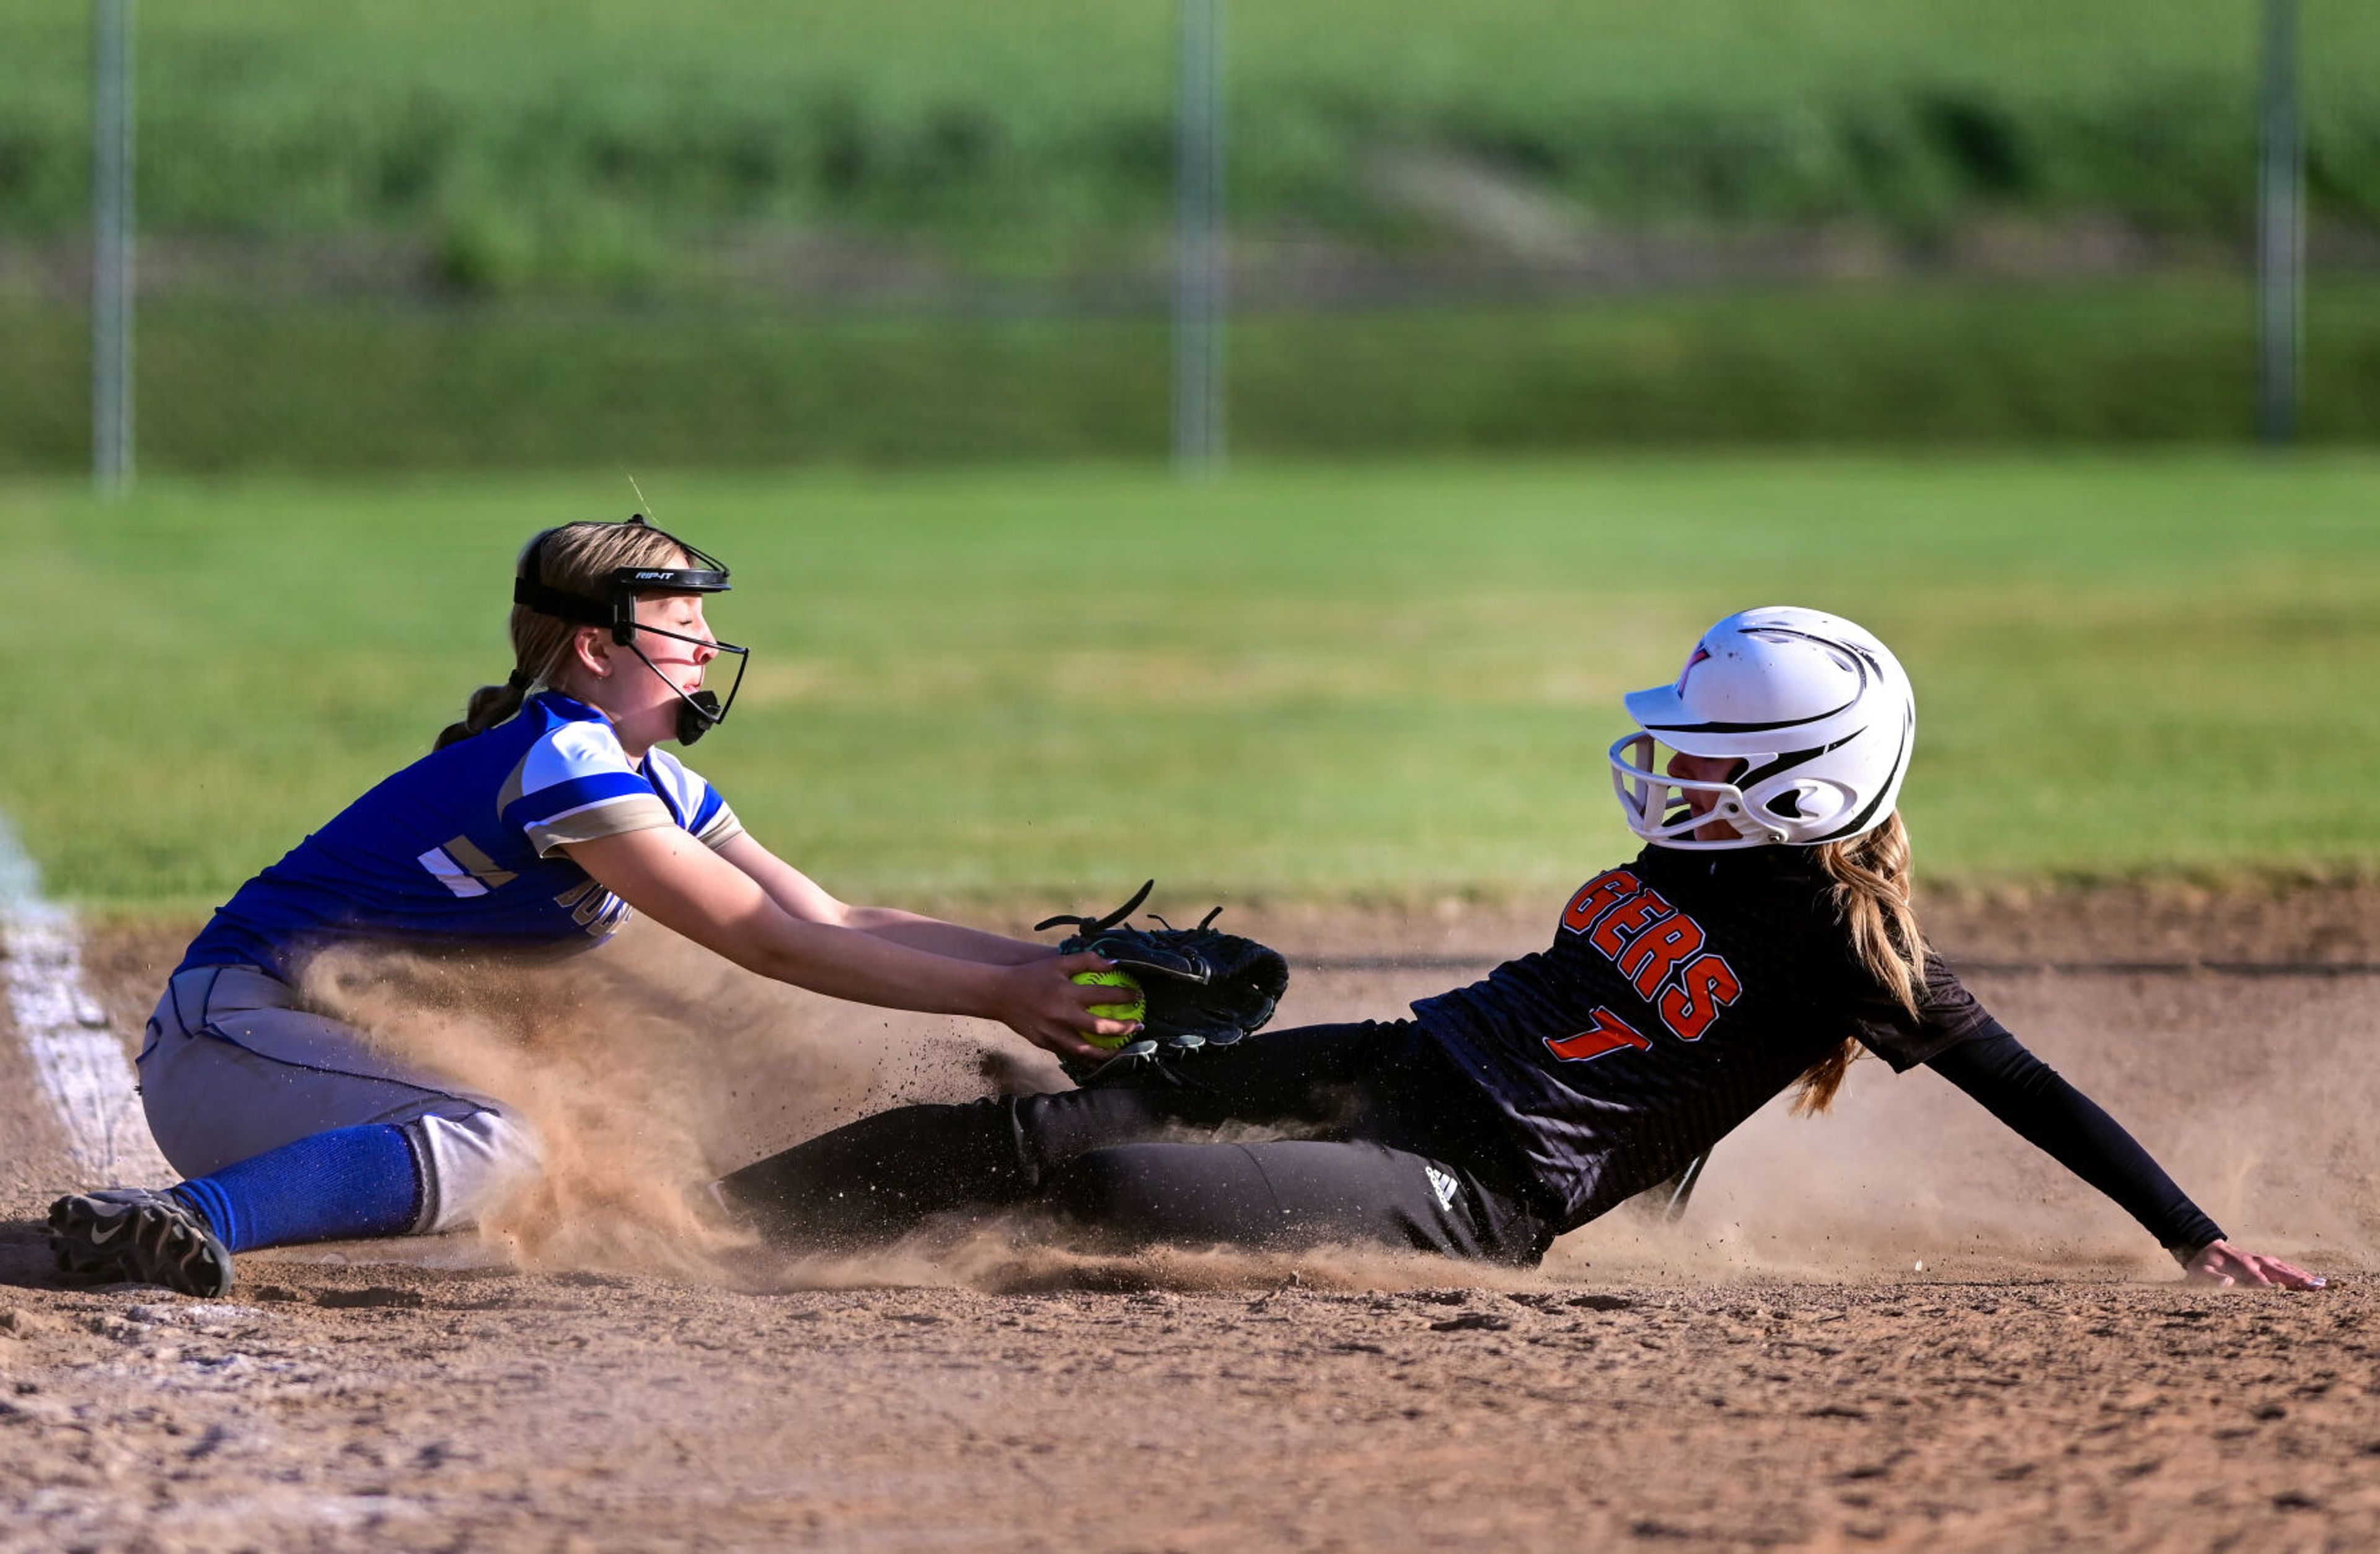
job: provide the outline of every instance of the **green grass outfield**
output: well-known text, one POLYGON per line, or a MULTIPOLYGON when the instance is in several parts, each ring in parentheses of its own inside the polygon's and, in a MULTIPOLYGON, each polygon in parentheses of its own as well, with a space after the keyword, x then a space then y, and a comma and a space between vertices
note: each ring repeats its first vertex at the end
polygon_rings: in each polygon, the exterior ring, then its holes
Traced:
MULTIPOLYGON (((1897 645, 1920 687, 1922 735, 1905 807, 1935 879, 2366 873, 2380 862, 2380 457, 2174 456, 1863 461, 1763 457, 1257 467, 1200 486, 1147 468, 1072 467, 905 476, 638 473, 662 516, 731 561, 738 581, 713 623, 756 650, 745 702, 697 756, 764 841, 855 898, 1099 903, 1157 873, 1174 900, 1549 897, 1627 848, 1605 776, 1621 690, 1670 677, 1699 628, 1734 607, 1792 601, 1852 614, 1897 645)), ((99 909, 183 912, 208 905, 382 774, 420 753, 470 688, 509 666, 500 636, 514 549, 538 525, 629 509, 626 482, 610 473, 368 483, 155 481, 113 509, 65 481, 0 484, 12 586, 0 797, 60 895, 99 909)))

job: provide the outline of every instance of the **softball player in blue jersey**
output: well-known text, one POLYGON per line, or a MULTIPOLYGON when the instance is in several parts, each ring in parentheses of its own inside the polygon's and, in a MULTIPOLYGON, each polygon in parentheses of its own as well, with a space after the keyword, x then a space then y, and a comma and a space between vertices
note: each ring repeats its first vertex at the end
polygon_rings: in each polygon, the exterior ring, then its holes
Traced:
POLYGON ((1104 1238, 1200 1244, 1374 1242, 1455 1256, 1533 1264, 1554 1238, 1685 1170, 1758 1108, 1798 1082, 1804 1109, 1822 1110, 1862 1050, 1900 1071, 1927 1067, 2113 1199, 2202 1281, 2317 1287, 2319 1277, 2235 1246, 2123 1128, 1997 1023, 1925 942, 1910 905, 1908 838, 1895 807, 1914 737, 1913 697, 1885 645, 1849 621, 1783 606, 1731 615, 1702 637, 1677 682, 1626 698, 1635 727, 1609 750, 1616 791, 1643 852, 1586 881, 1562 906, 1551 945, 1502 965, 1481 982, 1415 1002, 1408 1019, 1307 1026, 1151 1058, 1073 1092, 886 1111, 736 1172, 722 1185, 767 1232, 797 1246, 848 1246, 896 1235, 936 1210, 1037 1202, 1104 1238), (1203 1136, 1252 1123, 1294 1134, 1260 1142, 1203 1136))
POLYGON ((569 524, 537 536, 519 556, 510 628, 516 666, 504 685, 482 687, 429 755, 386 779, 237 891, 190 945, 155 1009, 138 1061, 147 1115, 163 1154, 188 1179, 166 1192, 115 1187, 59 1198, 48 1217, 60 1269, 75 1277, 152 1282, 203 1295, 228 1292, 236 1252, 274 1244, 443 1231, 468 1225, 537 1166, 537 1144, 502 1098, 469 1093, 372 1050, 354 1029, 307 1007, 292 984, 307 957, 344 941, 485 951, 593 948, 638 910, 748 969, 832 996, 885 1006, 993 1018, 1053 1053, 1097 1056, 1082 1034, 1124 1035, 1136 1027, 1087 1013, 1113 993, 1070 978, 1109 964, 889 908, 844 904, 748 835, 721 795, 661 745, 691 745, 731 710, 747 650, 718 640, 704 619, 704 599, 729 587, 724 566, 641 519, 569 524), (705 684, 724 658, 737 666, 723 700, 705 684))

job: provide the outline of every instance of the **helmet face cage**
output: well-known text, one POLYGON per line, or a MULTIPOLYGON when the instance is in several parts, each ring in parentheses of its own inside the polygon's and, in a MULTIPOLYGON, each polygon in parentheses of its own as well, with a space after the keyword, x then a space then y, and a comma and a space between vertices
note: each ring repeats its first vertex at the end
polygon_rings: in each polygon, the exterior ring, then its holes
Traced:
POLYGON ((1660 771, 1659 744, 1652 734, 1641 732, 1617 739, 1608 751, 1614 787, 1631 830, 1644 840, 1669 846, 1721 850, 1774 844, 1786 841, 1784 831, 1755 820, 1744 794, 1735 782, 1683 779, 1660 771), (1727 821, 1737 832, 1733 839, 1701 840, 1693 833, 1712 821, 1727 821), (1715 800, 1705 812, 1695 814, 1687 795, 1708 794, 1715 800))
MULTIPOLYGON (((634 610, 638 594, 659 592, 718 593, 731 590, 729 569, 716 558, 672 534, 669 539, 698 565, 688 567, 621 567, 610 574, 604 599, 598 600, 552 587, 542 580, 541 548, 555 530, 549 528, 530 541, 514 592, 515 604, 575 624, 609 628, 613 642, 627 647, 678 698, 676 738, 681 745, 691 745, 726 718, 737 696, 748 660, 748 648, 717 639, 699 637, 638 622, 634 610), (642 632, 711 649, 719 656, 735 658, 735 675, 724 701, 707 687, 688 694, 663 674, 635 639, 642 632)), ((646 520, 638 514, 627 522, 642 525, 646 520)))
POLYGON ((1876 828, 1892 814, 1913 740, 1913 703, 1905 675, 1885 645, 1853 624, 1811 610, 1772 606, 1728 617, 1704 635, 1675 685, 1633 693, 1623 699, 1639 730, 1616 740, 1607 752, 1615 791, 1630 831, 1653 844, 1686 850, 1720 850, 1848 840, 1876 828), (1733 761, 1725 782, 1679 778, 1664 771, 1663 747, 1689 755, 1733 761), (1707 840, 1694 833, 1718 821, 1733 834, 1707 840), (1696 814, 1689 796, 1708 801, 1696 814))

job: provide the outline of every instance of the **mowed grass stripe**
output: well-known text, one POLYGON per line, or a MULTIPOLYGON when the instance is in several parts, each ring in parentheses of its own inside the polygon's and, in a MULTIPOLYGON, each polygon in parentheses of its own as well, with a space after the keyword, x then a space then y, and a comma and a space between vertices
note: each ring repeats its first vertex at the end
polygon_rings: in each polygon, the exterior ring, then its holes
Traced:
MULTIPOLYGON (((1169 335, 1161 319, 819 319, 722 308, 235 306, 158 300, 141 311, 139 422, 144 469, 177 473, 602 467, 618 457, 710 467, 1026 463, 1162 456, 1169 440, 1169 335)), ((1479 456, 1742 444, 1961 448, 2243 442, 2252 434, 2255 333, 2247 278, 2202 275, 2035 285, 1919 283, 1627 297, 1560 304, 1251 315, 1232 323, 1227 346, 1233 446, 1271 457, 1479 456)), ((88 464, 85 397, 88 321, 33 302, 0 305, 0 475, 77 472, 88 464)), ((2304 431, 2320 443, 2380 443, 2380 280, 2331 277, 2309 290, 2304 431)))
MULTIPOLYGON (((2378 459, 2204 456, 1884 460, 1775 458, 1259 467, 1195 487, 1138 468, 772 477, 637 471, 663 517, 731 561, 739 583, 712 618, 756 654, 748 702, 693 759, 777 849, 854 897, 1093 899, 1154 873, 1182 892, 1328 900, 1546 895, 1624 849, 1603 765, 1623 689, 1669 678, 1703 625, 1753 602, 1802 601, 1854 616, 1900 648, 1921 689, 1921 745, 1906 803, 1929 872, 1955 880, 2369 871, 2380 859, 2380 818, 2363 799, 2380 756, 2378 459)), ((380 483, 152 482, 115 509, 62 482, 0 487, 18 580, 19 670, 0 716, 20 758, 0 769, 0 793, 59 894, 105 909, 188 911, 212 903, 382 774, 420 753, 472 686, 502 674, 506 579, 517 543, 541 524, 628 511, 626 482, 607 473, 380 483)))

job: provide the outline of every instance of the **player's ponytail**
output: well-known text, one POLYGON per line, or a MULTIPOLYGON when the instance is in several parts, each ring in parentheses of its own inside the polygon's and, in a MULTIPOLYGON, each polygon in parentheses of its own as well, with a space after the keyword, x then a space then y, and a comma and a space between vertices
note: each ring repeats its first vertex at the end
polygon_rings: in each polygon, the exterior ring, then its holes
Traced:
MULTIPOLYGON (((1818 844, 1814 850, 1819 866, 1833 881, 1834 904, 1862 965, 1906 1009, 1914 1014, 1922 984, 1925 947, 1912 903, 1912 853, 1907 832, 1898 812, 1879 827, 1850 841, 1818 844)), ((1864 1049, 1848 1037, 1836 1050, 1802 1074, 1793 1110, 1805 1116, 1824 1111, 1831 1103, 1850 1066, 1864 1049)))
POLYGON ((463 719, 445 727, 437 737, 434 748, 441 748, 480 733, 511 718, 520 710, 535 682, 534 677, 516 668, 504 683, 480 686, 468 698, 463 719))
MULTIPOLYGON (((686 564, 686 552, 673 537, 638 520, 620 523, 582 521, 547 530, 525 546, 516 565, 516 577, 523 575, 532 548, 537 551, 540 578, 557 589, 601 598, 613 571, 625 567, 674 566, 686 564)), ((482 686, 469 696, 463 719, 443 729, 434 747, 441 749, 500 724, 517 713, 537 684, 552 685, 567 664, 577 625, 517 604, 513 606, 508 628, 516 665, 504 684, 482 686)))

